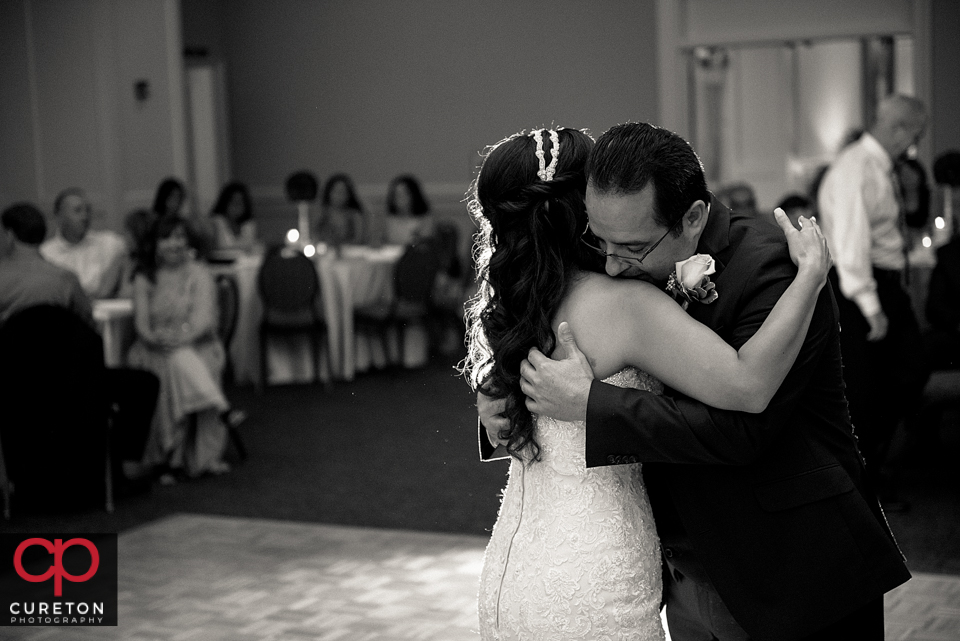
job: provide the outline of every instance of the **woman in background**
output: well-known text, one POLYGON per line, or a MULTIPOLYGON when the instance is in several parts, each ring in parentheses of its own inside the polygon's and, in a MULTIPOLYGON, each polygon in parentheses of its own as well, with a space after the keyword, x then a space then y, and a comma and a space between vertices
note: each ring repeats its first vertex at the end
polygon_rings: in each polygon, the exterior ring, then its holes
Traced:
POLYGON ((170 469, 161 479, 164 484, 173 482, 176 476, 196 477, 204 473, 221 474, 231 469, 222 459, 228 433, 220 415, 230 408, 219 383, 225 361, 224 349, 216 334, 216 290, 213 276, 203 264, 195 261, 189 246, 185 220, 175 216, 166 216, 157 221, 139 254, 141 261, 134 280, 134 318, 137 339, 128 355, 128 365, 151 371, 160 378, 159 399, 144 457, 144 465, 170 469))
POLYGON ((256 223, 253 219, 252 203, 248 188, 241 182, 233 181, 224 186, 212 211, 211 218, 214 230, 214 248, 219 249, 237 249, 249 252, 257 245, 257 234, 256 223))
POLYGON ((151 210, 160 218, 167 216, 179 216, 186 200, 186 189, 182 182, 175 178, 168 177, 158 185, 151 210))
POLYGON ((176 178, 167 177, 158 185, 151 210, 157 219, 168 217, 180 217, 185 221, 189 242, 196 250, 199 256, 206 258, 213 247, 214 241, 214 232, 212 224, 206 217, 201 217, 188 211, 187 190, 184 184, 176 178))
POLYGON ((321 199, 321 218, 318 232, 320 240, 335 245, 365 243, 367 234, 364 209, 357 196, 352 179, 344 172, 330 177, 324 188, 321 199))
POLYGON ((418 239, 433 236, 434 229, 433 218, 430 214, 430 206, 424 195, 421 185, 417 178, 411 174, 399 175, 392 180, 388 188, 387 201, 387 223, 386 230, 388 243, 406 245, 418 239))

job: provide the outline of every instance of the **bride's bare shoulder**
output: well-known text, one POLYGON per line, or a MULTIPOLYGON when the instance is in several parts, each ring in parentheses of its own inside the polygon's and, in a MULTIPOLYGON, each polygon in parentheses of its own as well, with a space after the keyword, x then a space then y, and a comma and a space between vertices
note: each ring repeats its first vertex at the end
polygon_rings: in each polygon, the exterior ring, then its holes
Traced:
POLYGON ((603 274, 587 273, 580 276, 572 285, 554 320, 554 330, 564 321, 568 322, 580 349, 587 355, 597 374, 616 372, 626 364, 623 360, 628 342, 635 340, 638 327, 646 322, 646 315, 654 310, 662 300, 670 301, 668 297, 655 286, 645 282, 629 279, 614 279, 603 274))
POLYGON ((625 279, 613 278, 606 275, 592 272, 583 274, 573 283, 567 298, 571 313, 593 316, 616 313, 624 309, 634 308, 637 304, 646 304, 653 300, 666 295, 655 286, 649 283, 634 279, 625 279))

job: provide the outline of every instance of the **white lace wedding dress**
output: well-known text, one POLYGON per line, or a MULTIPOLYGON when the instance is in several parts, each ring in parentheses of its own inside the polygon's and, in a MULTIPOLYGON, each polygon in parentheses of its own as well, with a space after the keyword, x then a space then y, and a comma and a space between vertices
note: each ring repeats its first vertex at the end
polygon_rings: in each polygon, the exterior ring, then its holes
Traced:
MULTIPOLYGON (((537 416, 536 437, 541 449, 541 460, 521 462, 513 458, 497 522, 485 554, 479 593, 480 634, 483 641, 541 640, 554 641, 574 639, 656 641, 664 639, 659 612, 662 585, 659 543, 639 463, 586 469, 585 464, 585 427, 583 422, 563 422, 537 416)), ((642 371, 630 367, 604 380, 611 384, 662 393, 663 384, 642 371)))

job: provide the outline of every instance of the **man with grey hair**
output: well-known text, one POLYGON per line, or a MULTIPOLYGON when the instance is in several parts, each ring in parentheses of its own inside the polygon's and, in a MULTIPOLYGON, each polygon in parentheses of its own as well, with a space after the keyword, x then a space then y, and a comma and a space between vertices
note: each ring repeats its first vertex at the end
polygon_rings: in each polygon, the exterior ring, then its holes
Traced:
POLYGON ((842 150, 827 171, 818 194, 820 222, 836 265, 831 277, 834 289, 840 291, 841 347, 851 418, 856 429, 869 472, 887 510, 906 509, 906 505, 896 500, 891 481, 880 474, 892 436, 899 422, 915 413, 929 373, 923 360, 919 329, 904 282, 908 267, 901 192, 894 169, 895 161, 917 143, 926 129, 926 109, 921 101, 904 95, 890 95, 879 102, 876 121, 859 139, 842 150))
POLYGON ((93 299, 114 297, 119 291, 127 253, 126 242, 115 232, 91 230, 91 207, 85 191, 72 187, 64 190, 57 197, 54 204, 54 217, 57 224, 56 234, 41 245, 41 254, 50 262, 71 271, 77 275, 85 292, 93 299))

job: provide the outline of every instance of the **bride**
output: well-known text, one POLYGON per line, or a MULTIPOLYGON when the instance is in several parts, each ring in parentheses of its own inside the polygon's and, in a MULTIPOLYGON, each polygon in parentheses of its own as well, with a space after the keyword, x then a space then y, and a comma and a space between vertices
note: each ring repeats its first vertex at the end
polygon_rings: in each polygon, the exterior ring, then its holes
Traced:
MULTIPOLYGON (((523 639, 664 639, 659 613, 661 597, 660 549, 639 463, 625 459, 622 465, 586 469, 584 459, 584 423, 564 422, 529 414, 520 387, 520 365, 532 346, 549 355, 556 350, 560 321, 565 318, 599 378, 615 385, 661 393, 664 384, 715 407, 751 412, 762 411, 782 382, 796 358, 830 265, 829 253, 815 221, 806 221, 798 232, 779 210, 776 214, 799 272, 759 331, 738 351, 691 317, 669 295, 647 282, 610 278, 599 272, 595 254, 579 241, 588 223, 583 200, 586 185, 585 164, 594 141, 581 131, 561 128, 514 135, 489 148, 471 192, 470 209, 480 227, 476 248, 479 291, 468 310, 468 354, 462 366, 474 389, 505 401, 510 427, 500 434, 512 459, 499 516, 485 554, 479 594, 480 633, 483 641, 523 639)), ((716 297, 707 280, 699 282, 703 303, 716 297)))

